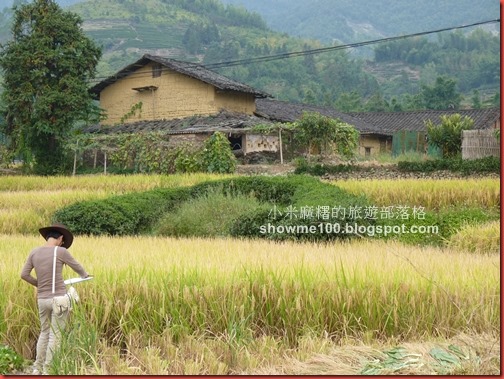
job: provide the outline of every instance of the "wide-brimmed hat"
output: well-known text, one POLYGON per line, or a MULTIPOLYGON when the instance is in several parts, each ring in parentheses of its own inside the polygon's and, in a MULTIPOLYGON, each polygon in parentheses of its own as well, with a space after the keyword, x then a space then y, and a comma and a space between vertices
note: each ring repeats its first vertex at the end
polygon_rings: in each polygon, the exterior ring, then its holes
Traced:
POLYGON ((72 245, 73 239, 73 234, 67 229, 65 225, 58 223, 56 223, 50 226, 46 227, 44 227, 39 229, 40 234, 45 238, 43 239, 47 239, 46 237, 49 232, 54 231, 62 234, 63 236, 64 244, 63 242, 62 247, 68 248, 72 245))

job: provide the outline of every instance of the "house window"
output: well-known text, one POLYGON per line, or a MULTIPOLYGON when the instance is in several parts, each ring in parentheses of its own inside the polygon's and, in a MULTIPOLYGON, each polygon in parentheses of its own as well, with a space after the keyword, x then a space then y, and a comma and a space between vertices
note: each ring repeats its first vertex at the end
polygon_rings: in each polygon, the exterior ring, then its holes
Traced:
POLYGON ((365 147, 365 156, 368 157, 371 155, 371 147, 365 147))
POLYGON ((153 78, 160 77, 162 72, 162 65, 160 64, 154 64, 152 67, 152 76, 153 78))

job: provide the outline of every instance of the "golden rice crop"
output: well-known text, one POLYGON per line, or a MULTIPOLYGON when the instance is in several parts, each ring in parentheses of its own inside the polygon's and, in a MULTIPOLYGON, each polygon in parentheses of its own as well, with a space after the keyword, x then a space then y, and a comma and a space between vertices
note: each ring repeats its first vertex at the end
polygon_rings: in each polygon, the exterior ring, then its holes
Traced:
POLYGON ((50 223, 52 214, 58 209, 65 206, 79 201, 101 199, 109 196, 138 191, 143 191, 159 187, 169 187, 190 186, 203 181, 224 178, 225 175, 197 174, 191 175, 154 175, 106 176, 102 175, 67 177, 5 176, 0 182, 0 234, 19 233, 33 233, 42 225, 50 223))
MULTIPOLYGON (((78 286, 83 301, 80 306, 89 324, 110 344, 116 346, 126 343, 131 334, 140 331, 146 339, 168 333, 175 342, 190 335, 208 338, 224 338, 231 343, 240 345, 263 335, 279 338, 294 346, 304 334, 328 335, 334 338, 361 338, 364 334, 376 339, 395 337, 402 339, 436 336, 449 337, 459 332, 492 333, 499 330, 499 256, 466 254, 448 250, 404 246, 397 243, 377 241, 362 241, 329 245, 315 244, 276 243, 265 241, 222 239, 181 239, 150 237, 77 237, 71 249, 74 255, 96 279, 78 286)), ((37 331, 36 307, 33 289, 28 284, 20 283, 19 272, 30 249, 42 242, 40 237, 0 235, 0 265, 4 287, 0 300, 4 323, 0 327, 0 339, 29 356, 33 350, 37 331)), ((73 277, 73 273, 68 270, 65 277, 73 277)))
POLYGON ((500 220, 498 221, 491 222, 481 225, 469 225, 464 227, 455 234, 451 236, 448 242, 448 246, 454 250, 471 252, 476 253, 499 253, 500 249, 500 220))
POLYGON ((428 209, 439 209, 451 206, 484 207, 486 208, 500 206, 500 179, 482 178, 484 179, 451 179, 447 180, 425 179, 409 179, 387 180, 383 179, 330 181, 331 183, 357 195, 363 194, 369 197, 377 206, 403 205, 422 206, 428 209))
POLYGON ((147 190, 159 187, 167 187, 190 186, 206 180, 219 179, 232 176, 230 175, 223 175, 200 173, 193 174, 159 175, 135 174, 137 175, 100 175, 58 176, 43 177, 39 176, 2 176, 0 182, 0 191, 38 191, 81 190, 85 189, 90 190, 102 190, 112 193, 121 193, 147 190))

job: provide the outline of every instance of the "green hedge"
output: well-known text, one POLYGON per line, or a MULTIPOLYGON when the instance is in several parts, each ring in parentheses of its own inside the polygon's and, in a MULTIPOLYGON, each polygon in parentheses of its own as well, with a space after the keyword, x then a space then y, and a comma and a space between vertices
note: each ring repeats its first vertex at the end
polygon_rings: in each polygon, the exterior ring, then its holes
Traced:
MULTIPOLYGON (((351 194, 333 185, 321 182, 313 177, 296 175, 283 179, 295 188, 289 200, 283 203, 283 207, 274 208, 269 211, 259 210, 254 213, 243 216, 237 219, 231 228, 231 235, 238 237, 242 236, 264 238, 274 240, 296 240, 325 241, 337 239, 345 239, 355 236, 328 231, 327 233, 326 226, 337 224, 343 225, 352 221, 348 212, 344 215, 332 215, 332 209, 338 207, 348 210, 352 207, 364 207, 369 205, 369 201, 364 197, 351 194), (330 207, 331 213, 327 218, 317 216, 316 212, 317 206, 330 207), (304 208, 313 207, 314 217, 299 218, 299 212, 304 208), (289 228, 297 227, 297 232, 285 232, 289 228), (284 231, 284 233, 272 233, 268 230, 284 231), (282 214, 275 215, 277 209, 282 214)), ((361 220, 359 224, 366 225, 374 222, 368 220, 361 220)))
POLYGON ((293 216, 304 207, 314 207, 320 206, 349 208, 351 206, 364 206, 368 204, 367 199, 350 194, 336 186, 321 182, 313 177, 294 175, 287 177, 242 177, 201 183, 189 188, 173 189, 158 189, 140 193, 117 196, 102 200, 80 202, 58 210, 53 217, 53 222, 62 222, 77 234, 108 235, 132 235, 152 232, 157 221, 165 214, 184 201, 201 196, 213 189, 217 188, 228 194, 251 194, 261 202, 271 204, 271 209, 265 212, 263 207, 238 218, 231 228, 231 235, 276 239, 326 240, 350 237, 341 234, 324 232, 319 230, 315 233, 291 233, 281 234, 261 233, 260 226, 270 224, 275 226, 302 225, 308 226, 317 225, 322 222, 331 223, 348 221, 348 217, 331 217, 327 219, 317 219, 315 213, 313 218, 286 217, 286 210, 290 207, 293 216), (278 210, 278 218, 271 215, 278 210))
POLYGON ((188 200, 198 198, 216 190, 221 191, 227 195, 253 195, 261 205, 233 219, 231 226, 219 231, 215 235, 229 235, 237 237, 262 238, 273 240, 293 240, 326 241, 351 238, 357 234, 345 234, 343 229, 346 224, 372 229, 376 227, 394 226, 404 224, 408 229, 413 225, 439 225, 439 234, 392 234, 388 236, 366 233, 359 233, 364 237, 395 239, 406 243, 425 245, 441 245, 462 227, 466 224, 478 224, 500 218, 498 211, 468 208, 452 208, 435 213, 427 212, 423 220, 378 219, 374 220, 364 218, 356 219, 348 211, 351 207, 363 209, 371 205, 367 198, 351 194, 334 185, 322 182, 312 176, 294 175, 286 177, 241 177, 201 183, 189 188, 161 189, 112 197, 104 200, 86 201, 74 204, 59 210, 54 214, 53 221, 64 223, 77 234, 108 235, 132 235, 155 232, 157 224, 171 211, 188 200), (316 214, 317 207, 328 207, 331 214, 322 217, 316 214), (304 208, 314 210, 312 217, 300 218, 300 211, 304 208), (332 210, 337 207, 347 210, 346 215, 333 215, 332 210))
POLYGON ((152 225, 166 212, 173 208, 180 202, 190 198, 190 191, 186 187, 176 189, 157 189, 139 193, 133 193, 125 195, 115 196, 102 200, 79 202, 56 211, 53 217, 53 222, 60 222, 64 224, 77 234, 106 235, 133 235, 150 231, 152 225))
POLYGON ((480 159, 468 160, 464 160, 460 157, 447 159, 439 159, 416 162, 402 161, 398 162, 398 169, 407 172, 431 172, 441 170, 446 170, 466 174, 482 172, 487 173, 500 173, 500 158, 498 157, 489 156, 480 159))

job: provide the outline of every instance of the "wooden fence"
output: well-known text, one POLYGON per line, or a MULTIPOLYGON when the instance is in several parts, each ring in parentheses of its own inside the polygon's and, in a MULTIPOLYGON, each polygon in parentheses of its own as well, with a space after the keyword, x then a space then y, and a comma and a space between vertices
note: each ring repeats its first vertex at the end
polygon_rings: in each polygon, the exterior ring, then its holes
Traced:
POLYGON ((500 157, 500 142, 495 135, 495 129, 486 129, 482 130, 469 130, 463 131, 462 148, 462 159, 475 159, 490 156, 496 156, 500 157))

